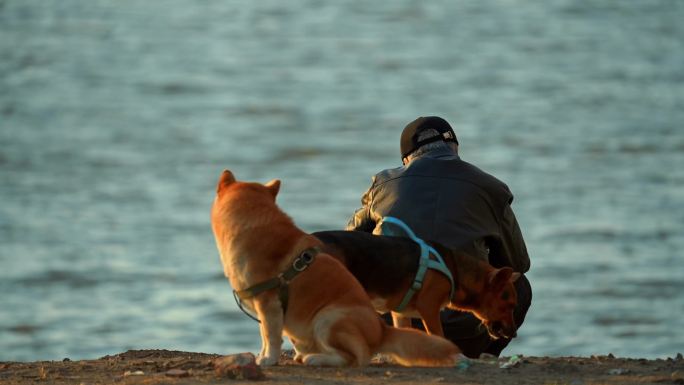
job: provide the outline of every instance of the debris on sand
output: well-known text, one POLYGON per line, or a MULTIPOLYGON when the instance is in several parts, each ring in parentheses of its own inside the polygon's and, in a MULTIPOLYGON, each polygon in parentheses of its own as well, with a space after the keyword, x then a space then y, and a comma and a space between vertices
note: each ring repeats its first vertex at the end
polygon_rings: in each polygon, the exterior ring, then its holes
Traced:
POLYGON ((256 380, 260 380, 265 378, 264 374, 260 366, 257 366, 255 356, 251 353, 242 353, 220 357, 214 360, 213 364, 216 374, 221 377, 225 377, 233 379, 256 380))
POLYGON ((509 360, 501 364, 500 363, 500 368, 503 369, 507 369, 515 367, 521 364, 522 362, 522 356, 518 355, 514 355, 509 358, 509 360))
POLYGON ((134 371, 128 371, 124 372, 123 377, 136 376, 142 376, 146 374, 142 371, 140 370, 136 370, 134 371))
POLYGON ((616 369, 612 369, 607 373, 610 375, 621 375, 626 374, 630 372, 628 369, 620 368, 614 368, 616 369))

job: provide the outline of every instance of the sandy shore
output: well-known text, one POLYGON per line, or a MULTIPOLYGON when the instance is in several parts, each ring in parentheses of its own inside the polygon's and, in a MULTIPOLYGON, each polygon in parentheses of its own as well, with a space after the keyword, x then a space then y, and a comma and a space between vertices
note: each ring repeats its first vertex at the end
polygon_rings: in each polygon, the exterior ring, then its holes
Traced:
MULTIPOLYGON (((525 384, 548 385, 633 384, 684 384, 684 360, 681 355, 673 358, 652 360, 618 358, 610 356, 578 357, 507 357, 496 360, 472 360, 455 368, 430 369, 426 368, 407 368, 386 364, 375 364, 363 369, 310 368, 299 365, 284 355, 279 366, 263 370, 265 377, 259 384, 374 384, 385 382, 396 384, 525 384)), ((102 384, 109 383, 132 384, 199 384, 246 383, 255 381, 237 380, 217 376, 212 363, 221 356, 199 353, 158 350, 135 350, 94 360, 73 361, 11 362, 0 362, 0 384, 102 384)))

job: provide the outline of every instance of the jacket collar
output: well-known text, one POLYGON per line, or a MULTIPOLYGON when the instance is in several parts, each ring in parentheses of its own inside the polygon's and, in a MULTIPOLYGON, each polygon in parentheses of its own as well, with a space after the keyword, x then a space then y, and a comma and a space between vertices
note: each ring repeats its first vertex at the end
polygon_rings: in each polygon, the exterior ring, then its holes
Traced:
POLYGON ((420 159, 428 158, 432 159, 453 160, 460 160, 459 155, 451 150, 447 149, 436 149, 422 154, 415 158, 413 158, 409 164, 415 160, 420 159))

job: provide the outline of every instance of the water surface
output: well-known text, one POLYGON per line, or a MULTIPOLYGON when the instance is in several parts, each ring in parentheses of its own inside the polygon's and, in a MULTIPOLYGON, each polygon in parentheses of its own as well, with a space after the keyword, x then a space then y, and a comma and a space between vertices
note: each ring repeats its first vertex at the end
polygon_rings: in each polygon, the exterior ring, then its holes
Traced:
POLYGON ((684 347, 684 278, 684 26, 684 6, 678 1, 580 2, 563 0, 541 2, 343 1, 327 4, 314 1, 205 2, 159 1, 0 0, 0 360, 27 360, 92 358, 132 348, 161 348, 222 353, 259 349, 258 326, 237 310, 222 272, 209 225, 209 210, 219 172, 228 167, 241 179, 265 182, 275 177, 283 180, 279 203, 305 231, 344 227, 375 171, 399 165, 398 135, 405 124, 420 115, 440 115, 452 122, 461 143, 461 156, 505 180, 516 196, 514 206, 531 254, 534 301, 524 326, 505 354, 548 355, 614 354, 623 356, 656 357, 674 355, 684 347))

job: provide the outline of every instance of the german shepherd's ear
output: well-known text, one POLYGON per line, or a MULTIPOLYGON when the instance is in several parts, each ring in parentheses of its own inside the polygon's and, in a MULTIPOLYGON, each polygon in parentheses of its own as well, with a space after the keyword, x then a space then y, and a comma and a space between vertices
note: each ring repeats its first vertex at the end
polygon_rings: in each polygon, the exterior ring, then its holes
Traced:
POLYGON ((488 278, 490 285, 495 287, 499 287, 509 282, 513 283, 520 277, 520 273, 516 272, 510 267, 504 267, 490 272, 488 278))
POLYGON ((265 187, 267 187, 269 191, 272 195, 275 198, 279 191, 281 183, 281 181, 277 179, 273 179, 265 184, 265 187))
POLYGON ((217 186, 217 192, 219 192, 222 188, 231 184, 235 182, 236 180, 232 172, 231 171, 226 169, 222 173, 219 179, 217 186))

